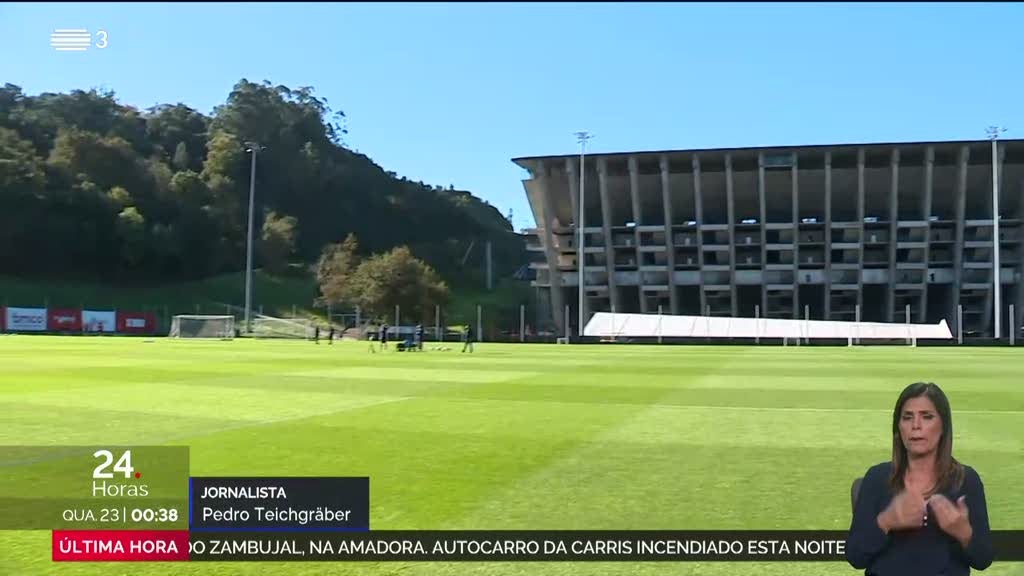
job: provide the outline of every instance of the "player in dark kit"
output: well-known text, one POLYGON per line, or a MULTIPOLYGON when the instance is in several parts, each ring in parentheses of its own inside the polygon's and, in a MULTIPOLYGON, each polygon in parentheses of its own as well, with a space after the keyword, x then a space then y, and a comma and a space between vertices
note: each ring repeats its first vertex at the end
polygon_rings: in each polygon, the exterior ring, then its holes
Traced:
POLYGON ((419 350, 422 351, 423 349, 423 340, 424 330, 422 324, 417 324, 416 329, 416 343, 419 350))
POLYGON ((315 325, 314 328, 314 340, 315 344, 319 345, 319 339, 320 329, 319 325, 315 325))
POLYGON ((464 341, 464 346, 462 350, 463 354, 468 349, 471 354, 473 351, 473 347, 474 337, 472 327, 468 325, 463 337, 464 341))
POLYGON ((335 330, 333 325, 332 324, 329 328, 328 335, 328 341, 329 345, 333 345, 335 330))
POLYGON ((386 349, 387 345, 388 331, 389 327, 387 323, 384 323, 380 328, 380 334, 379 336, 381 344, 381 349, 382 351, 386 349))
POLYGON ((369 349, 372 353, 376 353, 374 341, 379 338, 379 328, 369 330, 367 334, 367 338, 369 342, 369 349))

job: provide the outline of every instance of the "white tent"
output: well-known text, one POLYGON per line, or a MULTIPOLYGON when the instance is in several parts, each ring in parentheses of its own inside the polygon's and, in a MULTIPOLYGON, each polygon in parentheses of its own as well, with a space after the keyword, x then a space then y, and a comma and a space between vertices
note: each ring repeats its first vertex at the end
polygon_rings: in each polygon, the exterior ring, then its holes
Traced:
POLYGON ((585 327, 584 335, 598 337, 659 337, 715 338, 857 339, 861 340, 884 339, 953 339, 951 332, 944 319, 938 324, 908 324, 752 318, 631 314, 599 312, 594 314, 585 327))

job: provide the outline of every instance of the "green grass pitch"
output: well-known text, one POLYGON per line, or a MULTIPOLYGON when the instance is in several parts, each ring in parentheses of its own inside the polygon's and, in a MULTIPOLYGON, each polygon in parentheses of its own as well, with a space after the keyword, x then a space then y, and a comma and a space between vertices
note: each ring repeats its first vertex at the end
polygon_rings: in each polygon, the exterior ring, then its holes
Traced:
MULTIPOLYGON (((365 343, 319 344, 290 341, 175 341, 164 339, 2 336, 0 342, 0 445, 189 444, 193 475, 369 475, 372 529, 846 529, 850 523, 849 489, 852 479, 889 456, 891 411, 899 391, 913 380, 935 381, 949 394, 954 411, 955 456, 976 468, 984 479, 993 529, 1024 529, 1024 351, 1007 349, 876 347, 841 348, 789 347, 479 345, 472 355, 453 350, 370 354, 365 343)), ((806 575, 858 573, 844 563, 223 563, 51 563, 48 531, 0 532, 0 575, 139 576, 529 574, 695 574, 806 575)), ((995 564, 985 574, 1024 574, 1024 564, 995 564)))

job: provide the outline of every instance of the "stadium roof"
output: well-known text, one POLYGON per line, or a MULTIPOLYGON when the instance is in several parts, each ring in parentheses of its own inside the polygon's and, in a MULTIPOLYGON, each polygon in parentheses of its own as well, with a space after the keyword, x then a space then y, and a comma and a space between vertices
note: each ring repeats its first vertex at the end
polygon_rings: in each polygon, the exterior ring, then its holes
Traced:
MULTIPOLYGON (((683 149, 647 150, 604 152, 588 151, 586 156, 616 156, 639 155, 682 154, 725 152, 756 151, 806 149, 819 149, 865 147, 921 146, 932 145, 980 144, 990 142, 987 138, 978 140, 916 141, 892 142, 859 142, 826 144, 751 146, 743 147, 683 149)), ((579 152, 567 154, 555 155, 523 156, 515 157, 511 160, 519 165, 522 161, 553 160, 571 158, 578 158, 579 152)), ((1024 139, 999 139, 1000 142, 1022 143, 1024 139)))

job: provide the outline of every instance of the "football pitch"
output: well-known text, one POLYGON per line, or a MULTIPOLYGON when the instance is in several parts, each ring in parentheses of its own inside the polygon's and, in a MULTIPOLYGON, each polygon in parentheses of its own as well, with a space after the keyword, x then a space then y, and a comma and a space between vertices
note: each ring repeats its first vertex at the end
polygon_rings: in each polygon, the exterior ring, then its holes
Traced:
MULTIPOLYGON (((594 345, 590 346, 478 344, 474 354, 462 354, 460 343, 419 353, 369 353, 366 343, 318 344, 293 341, 179 341, 167 339, 2 336, 0 344, 0 445, 174 444, 190 446, 192 476, 369 476, 371 529, 847 529, 850 521, 850 483, 870 466, 891 457, 891 412, 901 388, 917 380, 937 382, 950 397, 954 418, 954 456, 977 469, 984 481, 992 529, 1024 529, 1024 351, 1017 349, 873 347, 841 348, 594 345)), ((807 575, 859 573, 845 563, 809 563, 59 563, 50 561, 50 533, 45 531, 0 531, 0 575, 91 575, 241 575, 616 574, 807 575)), ((984 574, 1024 574, 1024 564, 997 563, 984 574)))

